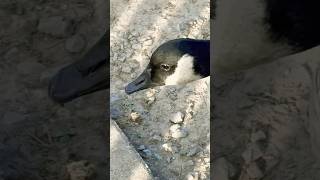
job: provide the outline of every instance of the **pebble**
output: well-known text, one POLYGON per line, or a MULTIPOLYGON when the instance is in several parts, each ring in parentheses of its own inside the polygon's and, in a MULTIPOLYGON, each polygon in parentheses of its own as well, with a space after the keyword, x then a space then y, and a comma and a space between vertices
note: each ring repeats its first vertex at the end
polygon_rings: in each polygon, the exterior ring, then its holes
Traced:
POLYGON ((153 96, 152 97, 148 97, 146 100, 147 104, 150 105, 153 103, 155 103, 153 102, 157 99, 153 96))
POLYGON ((72 29, 70 21, 66 20, 64 17, 60 16, 54 16, 52 17, 45 17, 40 19, 39 22, 38 27, 38 31, 44 33, 54 36, 61 37, 65 37, 70 34, 72 33, 72 29))
POLYGON ((188 132, 186 128, 182 128, 179 124, 175 124, 171 126, 170 129, 171 137, 175 138, 176 139, 183 138, 187 136, 188 134, 188 132))
POLYGON ((157 160, 162 160, 162 157, 158 154, 155 153, 154 156, 157 160))
POLYGON ((147 40, 142 44, 145 46, 151 46, 153 42, 153 40, 151 39, 147 40))
POLYGON ((138 122, 142 119, 141 118, 140 114, 136 112, 132 112, 131 114, 130 112, 130 120, 133 122, 138 122))
POLYGON ((159 135, 156 135, 152 136, 151 140, 154 141, 158 141, 159 143, 162 139, 159 135))
POLYGON ((142 151, 144 155, 144 157, 147 157, 148 158, 152 156, 152 152, 148 149, 146 149, 142 150, 142 151))
POLYGON ((162 145, 162 148, 167 152, 175 153, 178 152, 178 148, 175 146, 171 144, 173 143, 166 143, 162 145))
POLYGON ((266 138, 266 134, 262 131, 260 130, 252 134, 251 139, 252 142, 256 142, 259 141, 267 139, 266 138))
POLYGON ((182 123, 183 121, 184 116, 182 112, 178 112, 173 114, 172 113, 170 121, 173 123, 177 124, 178 123, 182 123))
POLYGON ((143 145, 141 145, 136 149, 141 150, 143 150, 147 148, 143 145))
POLYGON ((75 35, 67 39, 65 45, 65 49, 70 53, 79 53, 84 50, 84 49, 86 45, 86 41, 84 37, 80 35, 75 35))

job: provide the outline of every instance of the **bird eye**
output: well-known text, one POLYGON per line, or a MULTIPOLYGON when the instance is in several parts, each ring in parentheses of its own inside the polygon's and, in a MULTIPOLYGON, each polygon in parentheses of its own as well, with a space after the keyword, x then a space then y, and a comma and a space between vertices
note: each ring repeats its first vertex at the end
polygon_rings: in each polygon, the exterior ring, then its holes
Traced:
POLYGON ((169 71, 171 67, 169 66, 171 65, 165 64, 161 64, 160 67, 162 70, 169 71))

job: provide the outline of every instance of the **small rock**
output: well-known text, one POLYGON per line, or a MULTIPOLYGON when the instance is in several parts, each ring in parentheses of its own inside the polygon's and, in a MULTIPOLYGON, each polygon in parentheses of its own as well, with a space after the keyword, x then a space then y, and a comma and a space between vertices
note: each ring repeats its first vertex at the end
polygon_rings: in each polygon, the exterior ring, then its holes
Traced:
POLYGON ((73 53, 78 53, 82 51, 82 49, 83 51, 86 45, 86 41, 83 36, 79 35, 75 35, 71 37, 66 40, 65 47, 68 52, 73 53))
POLYGON ((156 91, 153 89, 150 90, 146 92, 146 95, 149 99, 149 97, 153 97, 155 95, 156 91))
POLYGON ((171 126, 170 129, 171 137, 172 137, 176 139, 183 138, 187 136, 188 134, 188 132, 186 128, 180 128, 182 127, 178 124, 175 124, 171 126))
POLYGON ((65 37, 68 35, 72 33, 73 29, 71 22, 65 19, 64 17, 60 16, 55 16, 51 17, 45 17, 40 19, 39 22, 38 27, 38 31, 54 36, 61 37, 65 37))
POLYGON ((162 145, 162 148, 167 152, 175 153, 178 152, 178 148, 177 147, 172 145, 172 143, 166 143, 162 145))
POLYGON ((136 149, 141 150, 143 150, 147 148, 143 145, 141 145, 136 149))
POLYGON ((145 46, 151 46, 153 42, 153 40, 151 39, 147 40, 142 44, 145 46))
POLYGON ((160 141, 162 140, 160 136, 158 135, 154 135, 153 137, 152 135, 151 141, 161 142, 160 141))
POLYGON ((175 125, 170 126, 169 130, 171 131, 175 131, 181 128, 181 125, 177 124, 173 124, 175 125))
POLYGON ((146 101, 147 104, 149 105, 153 103, 154 103, 154 102, 156 98, 153 96, 152 97, 148 97, 146 101))
POLYGON ((181 130, 173 132, 171 135, 173 138, 177 139, 186 137, 188 134, 187 130, 185 129, 181 129, 181 130))
POLYGON ((183 121, 184 116, 183 113, 179 112, 172 114, 171 117, 170 121, 173 123, 177 124, 178 123, 182 123, 183 121))
POLYGON ((140 114, 136 112, 132 112, 131 114, 130 112, 130 119, 131 121, 136 123, 140 122, 141 118, 140 114))
POLYGON ((155 153, 154 156, 157 160, 162 160, 162 157, 158 154, 155 153))
POLYGON ((261 140, 265 140, 266 138, 266 136, 264 132, 260 130, 259 131, 252 134, 251 139, 252 142, 256 142, 261 140))
POLYGON ((152 156, 152 152, 148 149, 144 149, 142 150, 143 154, 144 157, 148 158, 152 156))
POLYGON ((247 172, 249 177, 255 179, 259 179, 263 177, 263 173, 257 165, 257 164, 253 162, 253 163, 250 164, 247 170, 247 172))
POLYGON ((95 169, 94 165, 93 165, 87 161, 86 161, 82 160, 84 161, 73 162, 67 165, 66 168, 66 175, 68 180, 90 180, 94 178, 95 173, 95 169))

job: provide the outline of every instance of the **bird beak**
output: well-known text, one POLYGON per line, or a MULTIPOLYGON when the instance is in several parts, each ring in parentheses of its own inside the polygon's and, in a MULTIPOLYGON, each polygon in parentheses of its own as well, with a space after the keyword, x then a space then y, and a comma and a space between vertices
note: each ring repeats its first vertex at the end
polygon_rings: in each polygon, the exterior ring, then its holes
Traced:
POLYGON ((131 94, 137 91, 148 88, 151 84, 151 68, 148 66, 144 72, 137 78, 132 82, 128 84, 125 88, 125 92, 128 94, 131 94))

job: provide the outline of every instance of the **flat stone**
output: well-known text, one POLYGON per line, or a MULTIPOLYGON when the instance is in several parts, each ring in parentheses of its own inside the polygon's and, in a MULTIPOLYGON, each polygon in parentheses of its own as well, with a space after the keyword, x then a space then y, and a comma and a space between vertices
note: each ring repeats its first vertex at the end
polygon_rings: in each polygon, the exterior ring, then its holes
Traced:
POLYGON ((128 139, 121 130, 118 126, 114 120, 110 120, 110 179, 115 180, 131 179, 148 180, 152 180, 153 178, 150 170, 141 157, 135 150, 131 144, 129 143, 128 139))

